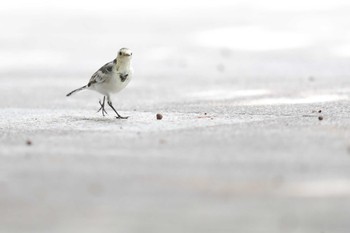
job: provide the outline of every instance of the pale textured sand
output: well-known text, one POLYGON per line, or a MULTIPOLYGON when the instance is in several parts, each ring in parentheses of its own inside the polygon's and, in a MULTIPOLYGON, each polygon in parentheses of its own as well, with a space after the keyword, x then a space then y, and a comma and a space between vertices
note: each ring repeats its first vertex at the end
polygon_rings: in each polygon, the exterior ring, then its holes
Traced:
POLYGON ((131 17, 126 19, 106 7, 85 5, 79 11, 43 6, 43 10, 28 5, 22 6, 21 11, 2 11, 0 23, 5 31, 0 37, 0 94, 0 233, 15 233, 138 232, 209 232, 272 232, 345 233, 350 227, 350 119, 349 115, 350 73, 347 46, 348 35, 344 31, 349 18, 345 3, 329 5, 322 3, 314 9, 308 3, 303 10, 291 5, 286 8, 276 9, 248 3, 222 7, 212 7, 206 2, 202 7, 178 8, 160 13, 131 10, 131 17), (131 116, 128 120, 115 120, 111 110, 105 118, 97 113, 99 94, 90 92, 83 92, 66 99, 65 94, 71 90, 85 84, 93 72, 116 55, 116 51, 124 45, 134 50, 135 78, 126 90, 114 97, 114 103, 120 114, 131 116), (238 31, 244 35, 234 34, 233 44, 227 43, 220 37, 238 31), (218 47, 209 40, 213 33, 220 33, 218 47), (156 120, 156 113, 163 114, 163 120, 156 120), (117 24, 122 32, 111 30, 117 24), (275 35, 286 41, 282 42, 275 41, 275 35), (267 33, 259 38, 259 32, 267 33))

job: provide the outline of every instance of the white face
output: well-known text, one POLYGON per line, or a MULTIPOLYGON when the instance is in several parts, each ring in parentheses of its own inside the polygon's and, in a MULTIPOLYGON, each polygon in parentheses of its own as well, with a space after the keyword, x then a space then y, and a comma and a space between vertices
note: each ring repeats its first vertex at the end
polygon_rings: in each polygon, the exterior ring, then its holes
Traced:
POLYGON ((119 50, 118 55, 119 58, 131 58, 132 56, 132 52, 131 50, 126 48, 123 48, 119 50))

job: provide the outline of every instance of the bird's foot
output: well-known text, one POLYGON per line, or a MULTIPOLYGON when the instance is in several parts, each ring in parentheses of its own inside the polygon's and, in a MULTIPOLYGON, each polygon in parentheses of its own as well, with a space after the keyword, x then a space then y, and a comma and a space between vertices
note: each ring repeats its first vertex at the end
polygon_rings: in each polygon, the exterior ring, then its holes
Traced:
POLYGON ((128 119, 130 117, 128 116, 124 117, 119 115, 115 117, 117 118, 115 119, 128 119))
POLYGON ((109 99, 107 102, 108 104, 113 110, 115 112, 117 116, 115 117, 118 119, 128 119, 129 116, 125 117, 121 116, 116 110, 113 106, 111 101, 109 99))
POLYGON ((100 107, 98 111, 97 112, 97 113, 101 111, 103 116, 105 116, 105 114, 108 114, 105 109, 104 107, 105 105, 105 97, 102 103, 100 99, 99 101, 100 107))

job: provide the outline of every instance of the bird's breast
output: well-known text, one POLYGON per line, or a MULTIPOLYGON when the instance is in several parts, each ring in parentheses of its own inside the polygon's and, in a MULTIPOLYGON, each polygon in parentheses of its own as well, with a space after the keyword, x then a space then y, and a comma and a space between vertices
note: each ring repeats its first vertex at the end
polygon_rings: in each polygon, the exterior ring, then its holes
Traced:
POLYGON ((110 92, 116 93, 125 88, 130 81, 132 77, 132 73, 128 73, 116 72, 112 77, 109 83, 108 84, 109 88, 108 88, 110 92))

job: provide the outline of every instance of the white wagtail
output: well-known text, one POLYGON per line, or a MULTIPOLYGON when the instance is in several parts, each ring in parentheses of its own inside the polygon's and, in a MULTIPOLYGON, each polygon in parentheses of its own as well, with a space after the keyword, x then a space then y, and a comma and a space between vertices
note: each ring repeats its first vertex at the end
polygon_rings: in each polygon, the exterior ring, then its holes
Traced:
POLYGON ((120 49, 116 59, 106 64, 93 74, 88 84, 69 93, 65 96, 69 96, 76 92, 86 89, 96 91, 103 94, 103 102, 99 101, 100 107, 98 111, 101 111, 103 116, 107 113, 104 107, 105 105, 105 100, 107 97, 107 103, 113 110, 117 115, 117 119, 126 119, 129 117, 123 117, 117 112, 113 106, 111 101, 110 94, 118 92, 125 88, 132 78, 133 70, 131 66, 131 62, 132 54, 131 50, 125 48, 120 49))

